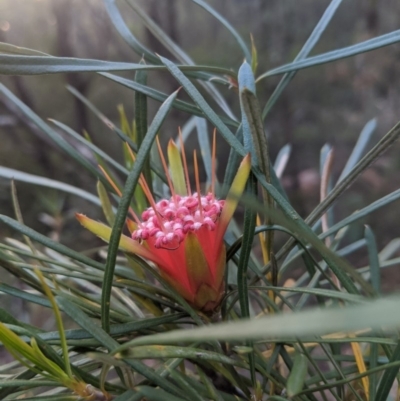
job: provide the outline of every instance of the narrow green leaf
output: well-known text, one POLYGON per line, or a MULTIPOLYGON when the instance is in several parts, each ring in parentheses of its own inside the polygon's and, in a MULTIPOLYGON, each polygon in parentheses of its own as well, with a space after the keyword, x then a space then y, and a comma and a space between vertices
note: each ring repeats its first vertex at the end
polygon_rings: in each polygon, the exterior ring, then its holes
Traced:
MULTIPOLYGON (((142 6, 131 1, 127 2, 141 18, 147 28, 158 40, 180 63, 190 65, 195 65, 192 59, 170 38, 166 32, 161 29, 159 25, 148 16, 143 10, 142 6)), ((199 83, 214 99, 221 108, 227 115, 231 119, 236 120, 226 100, 216 88, 211 81, 212 76, 211 75, 206 79, 201 79, 199 83)))
POLYGON ((254 40, 253 36, 251 34, 251 67, 253 74, 254 75, 255 75, 257 70, 258 64, 258 55, 256 46, 254 40))
MULTIPOLYGON (((318 205, 305 221, 306 223, 311 224, 315 223, 322 215, 334 202, 354 181, 364 170, 368 167, 386 150, 397 140, 400 133, 400 123, 397 123, 378 143, 371 151, 358 162, 350 174, 349 174, 339 183, 338 183, 325 199, 325 200, 318 205)), ((277 255, 278 259, 289 250, 293 243, 290 239, 280 250, 277 255)), ((392 195, 394 197, 398 195, 393 193, 374 203, 374 207, 380 207, 382 203, 390 201, 392 195)), ((351 220, 358 212, 335 225, 335 229, 336 231, 339 224, 341 228, 347 225, 342 222, 351 220)), ((332 227, 319 237, 324 238, 334 232, 334 228, 332 227)), ((260 184, 263 180, 263 177, 259 177, 260 184)), ((282 206, 280 202, 276 202, 282 206)), ((363 209, 364 213, 367 210, 363 209)), ((277 199, 272 195, 275 200, 277 199)))
MULTIPOLYGON (((369 369, 374 369, 378 367, 379 349, 379 345, 377 344, 372 344, 372 343, 368 346, 370 347, 369 358, 370 358, 369 363, 369 369)), ((377 373, 374 373, 369 375, 369 394, 370 400, 376 400, 379 377, 377 373)))
POLYGON ((237 42, 240 47, 242 51, 244 56, 249 63, 251 62, 251 54, 247 46, 241 37, 235 29, 231 25, 228 21, 203 0, 190 0, 204 9, 214 17, 230 32, 237 42))
POLYGON ((308 273, 310 277, 313 277, 316 272, 316 269, 314 265, 313 260, 308 253, 304 252, 301 256, 306 267, 308 273))
POLYGON ((400 123, 398 123, 374 146, 375 147, 357 163, 349 174, 340 181, 329 194, 324 201, 320 203, 308 217, 306 220, 309 224, 314 224, 317 220, 342 193, 354 182, 356 178, 391 146, 395 143, 400 135, 400 123))
MULTIPOLYGON (((249 286, 249 289, 254 289, 266 291, 273 290, 278 292, 282 291, 288 293, 308 294, 313 295, 320 297, 325 297, 331 299, 337 299, 348 302, 353 303, 363 303, 368 301, 368 299, 360 295, 350 294, 345 292, 341 292, 337 291, 318 288, 302 288, 304 287, 296 288, 288 287, 266 286, 249 286)), ((290 298, 290 295, 286 293, 286 298, 290 298)))
POLYGON ((203 360, 214 361, 231 365, 236 365, 234 364, 242 365, 241 363, 219 353, 205 350, 198 348, 170 346, 154 346, 150 345, 148 346, 143 346, 128 348, 130 349, 124 351, 120 354, 115 354, 116 358, 123 359, 148 359, 171 358, 182 358, 196 360, 203 360))
POLYGON ((31 338, 31 345, 29 345, 16 334, 2 323, 0 323, 0 340, 5 347, 13 356, 16 359, 22 364, 32 370, 38 372, 43 371, 42 375, 49 379, 53 379, 64 385, 68 386, 75 379, 73 379, 63 371, 63 369, 54 362, 45 356, 38 347, 35 339, 31 338))
MULTIPOLYGON (((143 94, 138 91, 135 91, 135 123, 137 143, 137 147, 140 148, 148 129, 147 114, 147 96, 143 94)), ((152 193, 152 180, 150 168, 150 156, 148 156, 145 161, 143 167, 142 173, 144 176, 151 193, 152 193)), ((147 71, 137 71, 135 77, 136 82, 142 85, 147 85, 147 71)), ((142 59, 141 64, 146 65, 142 59)))
MULTIPOLYGON (((51 290, 47 284, 42 273, 41 273, 39 269, 35 269, 35 272, 39 279, 43 289, 52 306, 53 313, 56 321, 56 325, 60 336, 60 340, 63 358, 64 358, 64 369, 69 378, 72 380, 73 378, 69 357, 68 347, 65 335, 65 331, 60 311, 57 304, 54 296, 51 290)), ((33 347, 33 341, 32 344, 33 347)))
MULTIPOLYGON (((71 72, 87 72, 110 71, 121 71, 147 69, 152 68, 148 66, 144 67, 139 64, 120 62, 112 62, 99 60, 64 57, 34 56, 32 55, 27 56, 23 55, 8 55, 0 54, 0 74, 7 75, 32 75, 49 74, 71 72)), ((156 69, 160 69, 160 66, 152 66, 156 69)))
MULTIPOLYGON (((269 145, 265 135, 264 130, 260 107, 256 96, 254 78, 250 67, 247 63, 243 63, 239 71, 239 83, 240 99, 242 112, 247 118, 242 120, 242 124, 245 140, 247 136, 251 136, 249 140, 254 146, 256 159, 259 167, 267 182, 271 184, 271 171, 270 169, 271 163, 269 155, 269 145), (246 136, 246 127, 248 125, 249 132, 246 136)), ((262 239, 262 246, 267 257, 270 258, 270 254, 273 247, 273 231, 267 231, 265 238, 262 239)), ((274 202, 267 190, 263 187, 262 192, 263 202, 271 211, 274 207, 274 202)), ((272 220, 267 216, 265 224, 270 225, 272 220)))
POLYGON ((80 262, 97 269, 104 270, 104 265, 100 263, 95 261, 88 257, 78 252, 74 251, 67 247, 57 242, 53 241, 47 237, 27 227, 8 217, 9 216, 0 215, 0 221, 5 224, 12 228, 21 234, 27 236, 33 240, 38 242, 47 247, 56 251, 63 255, 70 257, 72 259, 80 262))
POLYGON ((376 119, 372 119, 366 124, 360 134, 356 144, 337 182, 338 183, 350 173, 361 158, 365 150, 365 149, 369 142, 373 133, 374 133, 377 124, 376 119))
POLYGON ((172 185, 176 193, 177 194, 183 196, 188 194, 188 190, 186 184, 184 173, 184 169, 182 161, 181 154, 176 144, 171 139, 168 144, 167 148, 169 167, 169 171, 172 182, 172 185))
POLYGON ((400 41, 400 29, 386 34, 382 35, 351 46, 332 51, 326 53, 288 64, 282 66, 269 71, 258 77, 257 82, 264 78, 275 75, 277 75, 310 67, 353 56, 357 54, 368 52, 377 49, 396 43, 400 41))
POLYGON ((56 381, 42 380, 23 380, 14 379, 10 380, 1 380, 0 383, 0 388, 15 387, 25 387, 32 388, 44 386, 45 387, 56 387, 60 384, 56 381))
MULTIPOLYGON (((7 54, 0 54, 0 74, 5 75, 34 75, 53 74, 73 72, 101 72, 114 71, 165 70, 165 67, 161 65, 153 65, 149 64, 143 65, 139 63, 115 62, 101 60, 78 58, 67 57, 11 55, 7 54)), ((181 65, 183 71, 203 73, 205 71, 217 74, 227 74, 232 75, 232 71, 216 67, 195 65, 191 66, 181 65)), ((153 61, 159 64, 159 60, 157 58, 153 61)))
MULTIPOLYGON (((96 116, 103 123, 116 134, 123 142, 128 144, 134 152, 137 152, 137 147, 136 143, 110 120, 95 107, 90 101, 74 88, 70 86, 67 86, 67 89, 75 96, 85 104, 96 116)), ((164 182, 166 182, 165 175, 153 162, 151 166, 152 171, 164 182)), ((124 171, 127 175, 127 171, 125 168, 124 171)), ((102 179, 105 178, 101 175, 102 179)))
MULTIPOLYGON (((377 246, 374 233, 370 227, 366 225, 365 230, 365 238, 367 242, 367 246, 369 259, 369 269, 370 273, 371 283, 377 294, 381 292, 380 264, 377 246)), ((377 400, 378 378, 378 374, 373 374, 369 376, 369 396, 371 400, 377 400)), ((378 366, 379 348, 377 344, 370 344, 370 355, 369 369, 373 369, 378 366)), ((381 394, 385 391, 381 388, 381 394)))
POLYGON ((29 293, 30 292, 20 290, 3 283, 0 283, 0 291, 1 291, 14 297, 36 304, 50 308, 51 308, 51 305, 49 301, 41 296, 39 296, 29 293))
POLYGON ((149 60, 156 64, 160 64, 158 58, 148 49, 140 43, 132 33, 125 23, 119 10, 116 5, 115 0, 103 0, 106 10, 114 26, 120 35, 131 48, 141 57, 145 56, 149 60))
POLYGON ((144 399, 150 400, 153 401, 187 401, 187 399, 173 395, 161 389, 156 389, 152 387, 146 386, 139 386, 134 388, 137 390, 140 397, 141 398, 137 398, 138 401, 144 399))
POLYGON ((56 297, 57 302, 66 314, 70 317, 82 328, 97 340, 110 351, 116 349, 120 344, 111 337, 100 327, 90 320, 89 316, 80 309, 66 298, 62 294, 56 297))
MULTIPOLYGON (((11 194, 14 212, 16 218, 19 223, 23 225, 24 223, 23 216, 18 199, 17 190, 14 180, 12 180, 11 183, 11 194)), ((34 246, 30 238, 26 236, 24 236, 24 241, 29 248, 32 254, 38 253, 34 246)))
POLYGON ((255 92, 255 86, 254 77, 250 65, 245 61, 241 66, 239 70, 238 77, 239 89, 240 95, 241 115, 241 119, 243 134, 243 141, 246 152, 251 153, 252 158, 256 165, 259 161, 255 152, 255 143, 253 135, 255 127, 254 124, 254 120, 251 127, 249 119, 253 117, 249 111, 248 104, 245 104, 246 99, 243 98, 243 92, 247 90, 254 94, 255 92))
MULTIPOLYGON (((162 102, 168 97, 168 95, 155 89, 148 86, 142 85, 134 81, 111 74, 107 73, 100 73, 100 75, 104 77, 136 91, 139 91, 149 97, 157 101, 162 102)), ((179 110, 181 110, 193 115, 204 117, 204 115, 200 108, 190 103, 177 99, 173 102, 173 107, 179 110)), ((238 127, 237 121, 225 116, 219 116, 222 121, 227 125, 234 127, 238 127)))
POLYGON ((320 238, 323 239, 328 236, 353 223, 367 216, 373 212, 393 202, 398 200, 400 197, 400 189, 399 189, 381 198, 362 209, 354 213, 341 221, 337 223, 324 233, 320 235, 320 238))
POLYGON ((242 161, 238 169, 234 178, 231 186, 225 199, 225 205, 221 213, 220 218, 220 223, 217 229, 216 241, 222 240, 229 222, 230 222, 238 204, 239 200, 245 189, 250 175, 251 175, 251 162, 250 155, 247 155, 242 161))
POLYGON ((128 121, 123 104, 119 104, 117 107, 119 113, 121 130, 129 137, 133 140, 135 140, 136 132, 135 134, 134 124, 133 122, 133 127, 132 127, 130 122, 128 121))
POLYGON ((276 172, 277 176, 282 176, 284 170, 291 153, 292 148, 291 145, 287 144, 281 148, 277 156, 276 157, 274 165, 274 169, 276 172))
POLYGON ((77 401, 77 396, 75 395, 68 395, 59 394, 55 395, 50 395, 45 396, 37 395, 33 398, 29 397, 24 397, 24 401, 77 401))
POLYGON ((287 380, 287 385, 286 387, 289 398, 294 397, 297 393, 301 391, 304 385, 305 380, 307 373, 307 368, 308 362, 307 357, 303 354, 298 354, 294 359, 293 367, 287 380))
POLYGON ((112 206, 106 190, 102 183, 98 180, 97 186, 97 190, 100 200, 102 209, 106 219, 109 225, 111 226, 114 224, 115 218, 115 214, 114 214, 112 206))
POLYGON ((288 202, 290 203, 289 200, 289 198, 280 181, 272 165, 270 165, 271 184, 275 187, 282 197, 284 199, 288 202))
MULTIPOLYGON (((72 303, 64 296, 58 296, 57 301, 63 309, 78 325, 89 333, 110 351, 116 350, 119 345, 119 343, 106 333, 103 329, 92 322, 86 314, 72 303)), ((129 365, 140 374, 141 374, 151 381, 163 388, 175 394, 179 393, 177 388, 165 379, 158 375, 151 369, 139 361, 125 361, 129 365)))
MULTIPOLYGON (((387 331, 400 326, 400 316, 397 312, 400 305, 400 296, 394 296, 371 301, 361 305, 331 308, 315 309, 299 312, 276 315, 254 319, 245 319, 235 322, 221 323, 210 326, 186 330, 173 330, 167 333, 146 336, 130 341, 120 347, 115 352, 120 352, 124 349, 134 346, 152 344, 172 344, 181 342, 206 341, 215 340, 228 341, 261 340, 265 342, 272 341, 284 342, 288 338, 296 337, 300 340, 307 336, 318 336, 341 332, 349 333, 361 329, 380 330, 384 327, 387 331)), ((349 341, 353 340, 349 337, 349 341)))
POLYGON ((36 114, 21 101, 9 90, 2 84, 0 84, 0 92, 4 94, 8 99, 13 102, 22 113, 39 128, 54 142, 64 151, 75 160, 80 164, 88 171, 98 178, 103 179, 99 174, 96 168, 82 155, 75 149, 63 138, 57 132, 52 129, 36 114))
POLYGON ((220 118, 207 103, 201 94, 189 80, 174 63, 165 58, 160 56, 160 59, 170 72, 180 83, 191 98, 199 107, 208 119, 218 130, 224 138, 240 155, 244 156, 245 152, 242 146, 231 131, 227 127, 220 118))
MULTIPOLYGON (((239 153, 232 148, 230 148, 228 161, 226 167, 225 171, 223 184, 226 188, 230 187, 232 183, 237 170, 240 163, 240 157, 239 153)), ((235 135, 236 138, 241 145, 243 141, 243 130, 241 124, 235 135)))
POLYGON ((373 289, 361 276, 358 272, 325 245, 316 235, 312 230, 300 217, 288 202, 284 200, 277 190, 270 184, 268 184, 262 174, 255 172, 259 182, 266 189, 280 207, 282 208, 283 214, 278 210, 271 210, 267 208, 258 206, 254 199, 247 199, 250 205, 259 212, 267 215, 277 224, 283 225, 295 234, 296 238, 305 245, 309 243, 316 249, 338 278, 346 290, 351 293, 357 293, 359 292, 352 281, 349 276, 355 280, 367 293, 372 293, 373 289))
MULTIPOLYGON (((110 326, 110 335, 117 336, 126 335, 138 331, 150 329, 167 324, 176 322, 180 318, 186 315, 182 313, 173 313, 173 314, 161 316, 161 317, 141 319, 136 321, 118 324, 114 324, 110 326)), ((71 340, 81 340, 93 338, 92 334, 88 331, 80 329, 65 330, 66 339, 71 340)), ((47 342, 59 340, 59 332, 48 332, 46 333, 42 333, 38 336, 47 342)))
POLYGON ((29 55, 44 56, 48 56, 48 54, 35 50, 23 47, 16 46, 8 43, 0 42, 0 53, 19 55, 29 55))
MULTIPOLYGON (((256 222, 256 214, 253 210, 246 208, 244 218, 243 238, 238 267, 237 277, 239 300, 242 317, 249 317, 250 315, 247 282, 247 269, 252 247, 256 222)), ((251 154, 253 161, 257 159, 254 148, 254 142, 253 133, 249 121, 249 117, 245 109, 242 96, 240 98, 242 118, 243 141, 245 150, 251 154)), ((253 74, 250 66, 245 60, 239 70, 238 78, 240 94, 246 87, 255 92, 255 84, 253 74)), ((257 182, 253 174, 251 174, 247 182, 246 191, 249 195, 257 196, 257 182)), ((252 371, 252 377, 253 383, 255 383, 254 368, 254 361, 250 353, 250 363, 253 364, 252 371)))
POLYGON ((116 161, 105 152, 92 143, 88 137, 88 135, 85 131, 85 137, 76 132, 66 125, 58 121, 53 119, 48 119, 55 125, 60 128, 67 134, 71 136, 76 140, 83 144, 90 149, 93 153, 106 161, 116 169, 125 175, 128 175, 128 170, 116 161))
MULTIPOLYGON (((245 209, 244 220, 242 246, 239 259, 237 277, 239 301, 242 317, 246 318, 250 316, 250 312, 248 292, 247 270, 253 243, 257 215, 252 209, 247 208, 245 209)), ((247 182, 246 192, 256 197, 257 195, 257 182, 253 174, 251 172, 247 182)), ((254 386, 256 382, 255 369, 255 359, 253 353, 249 353, 248 357, 249 361, 251 378, 254 386)), ((248 342, 246 345, 252 347, 252 343, 248 342)))
POLYGON ((366 225, 365 230, 365 236, 367 243, 368 254, 369 256, 370 267, 371 283, 376 292, 379 294, 381 290, 380 287, 381 280, 380 277, 380 266, 377 246, 374 234, 370 227, 366 225))
POLYGON ((132 390, 127 390, 127 391, 120 395, 115 398, 114 397, 114 401, 140 401, 140 400, 142 397, 142 395, 137 393, 136 391, 132 390))
POLYGON ((68 184, 62 182, 31 174, 23 172, 9 168, 0 166, 0 176, 11 180, 11 179, 36 185, 59 190, 63 192, 69 193, 75 195, 92 203, 100 207, 100 200, 94 195, 86 191, 68 184))
POLYGON ((198 365, 197 367, 197 371, 201 381, 205 386, 207 390, 209 398, 214 401, 224 401, 222 397, 217 390, 212 382, 198 365))
MULTIPOLYGON (((35 372, 31 371, 32 370, 27 369, 18 374, 14 376, 15 378, 15 380, 30 380, 36 375, 35 372)), ((0 389, 0 399, 4 399, 10 394, 14 392, 14 389, 12 388, 4 388, 0 389)))
POLYGON ((16 319, 8 312, 5 309, 1 308, 0 309, 0 322, 7 324, 12 324, 18 326, 22 324, 16 319))
POLYGON ((168 369, 168 373, 175 382, 180 386, 183 391, 187 395, 190 400, 197 401, 205 401, 205 400, 191 385, 188 381, 187 379, 187 375, 182 374, 178 370, 168 369))
MULTIPOLYGON (((399 371, 399 366, 386 369, 379 384, 376 394, 375 401, 387 401, 389 396, 390 391, 397 376, 399 371)), ((399 362, 400 358, 400 341, 394 350, 390 359, 389 363, 394 362, 399 362)))
MULTIPOLYGON (((149 17, 149 16, 143 9, 142 5, 131 1, 127 1, 129 5, 141 19, 147 28, 157 39, 177 60, 183 64, 188 64, 192 65, 194 64, 192 60, 171 38, 160 26, 159 24, 149 17)), ((159 64, 159 58, 154 62, 159 64)), ((156 59, 156 57, 152 52, 152 56, 156 59)))
POLYGON ((197 136, 203 162, 204 168, 206 172, 208 185, 212 182, 212 176, 217 173, 212 171, 212 152, 208 132, 207 122, 205 118, 194 117, 196 126, 197 136))
POLYGON ((119 204, 114 226, 113 226, 108 251, 102 291, 102 327, 108 333, 110 326, 109 317, 110 309, 110 298, 116 260, 120 239, 128 210, 129 205, 143 167, 149 153, 154 140, 162 123, 170 110, 178 92, 174 92, 162 105, 158 111, 152 122, 137 154, 136 161, 126 181, 122 197, 119 204))

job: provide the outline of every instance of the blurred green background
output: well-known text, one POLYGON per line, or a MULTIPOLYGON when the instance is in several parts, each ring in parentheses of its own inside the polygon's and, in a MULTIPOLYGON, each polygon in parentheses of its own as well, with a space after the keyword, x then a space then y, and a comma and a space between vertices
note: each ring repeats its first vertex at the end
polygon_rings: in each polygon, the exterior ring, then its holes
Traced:
MULTIPOLYGON (((400 119, 400 73, 398 69, 400 58, 400 45, 392 45, 382 49, 340 61, 299 71, 266 119, 265 128, 270 141, 272 160, 284 144, 292 144, 292 153, 282 182, 295 208, 304 218, 317 205, 319 196, 319 160, 321 147, 327 142, 335 148, 334 176, 338 177, 362 129, 369 120, 377 118, 377 126, 373 139, 374 144, 400 119)), ((60 56, 136 62, 141 61, 122 40, 110 22, 101 0, 0 0, 0 41, 60 56)), ((133 99, 132 92, 95 74, 74 74, 0 78, 17 96, 42 117, 59 120, 81 133, 85 128, 96 143, 116 158, 122 157, 120 142, 108 128, 66 90, 66 84, 72 85, 93 102, 109 119, 118 124, 117 105, 123 104, 129 117, 133 118, 133 99)), ((328 0, 213 0, 208 2, 231 22, 248 42, 253 34, 259 60, 258 73, 292 61, 329 4, 328 0)), ((183 0, 147 0, 138 2, 154 21, 199 64, 222 66, 237 70, 243 61, 237 45, 227 31, 203 10, 191 2, 183 0)), ((95 182, 24 119, 6 98, 0 97, 0 165, 59 180, 95 192, 95 182)), ((356 43, 399 28, 400 2, 393 0, 354 0, 343 2, 312 54, 317 54, 356 43)), ((79 249, 92 235, 79 229, 79 243, 77 239, 78 225, 72 216, 75 211, 89 212, 87 205, 73 197, 18 182, 18 194, 26 224, 69 245, 79 249)), ((344 194, 333 212, 339 217, 343 217, 399 187, 400 145, 396 145, 361 176, 355 185, 344 194)), ((370 224, 376 234, 380 247, 399 235, 400 210, 397 202, 373 214, 351 229, 347 240, 357 239, 364 230, 363 224, 370 224)), ((140 19, 125 1, 119 1, 123 16, 133 32, 149 48, 162 55, 172 57, 143 25, 140 19)), ((170 94, 178 85, 167 73, 151 72, 148 78, 149 85, 170 94)), ((173 110, 161 134, 166 138, 176 135, 178 126, 184 124, 189 115, 173 110)), ((261 80, 257 88, 262 108, 279 81, 280 76, 261 80)), ((2 179, 0 197, 1 214, 13 215, 9 181, 2 179)), ((239 116, 239 103, 235 89, 220 88, 235 113, 239 116)), ((393 288, 400 279, 396 267, 383 272, 392 279, 384 281, 384 289, 393 288)), ((226 151, 221 140, 219 147, 219 167, 223 168, 226 151)), ((160 104, 149 100, 149 121, 160 104)), ((351 262, 361 266, 365 261, 364 251, 351 262)), ((1 226, 0 235, 11 235, 10 231, 1 226)), ((121 74, 133 78, 134 72, 121 74)))

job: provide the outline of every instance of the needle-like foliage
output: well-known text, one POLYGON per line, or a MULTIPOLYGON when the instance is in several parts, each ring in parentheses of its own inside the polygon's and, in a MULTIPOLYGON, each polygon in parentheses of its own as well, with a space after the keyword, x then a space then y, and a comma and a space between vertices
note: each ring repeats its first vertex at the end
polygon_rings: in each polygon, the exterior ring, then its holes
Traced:
POLYGON ((274 163, 269 152, 271 138, 267 138, 263 124, 296 72, 400 42, 400 32, 396 31, 320 55, 309 56, 340 5, 342 0, 332 0, 294 61, 266 72, 253 40, 246 42, 225 18, 203 0, 191 0, 231 33, 243 65, 219 67, 198 64, 132 0, 131 8, 175 60, 160 56, 142 44, 127 27, 115 0, 103 0, 112 24, 137 56, 138 63, 59 57, 0 43, 0 74, 29 75, 83 72, 95 73, 134 92, 135 115, 131 116, 117 103, 120 121, 113 122, 75 88, 67 87, 119 139, 123 157, 118 161, 96 144, 98 138, 91 133, 78 133, 59 121, 42 119, 1 83, 0 91, 19 112, 93 178, 92 186, 83 190, 69 184, 0 166, 0 176, 48 188, 87 201, 88 208, 78 215, 77 239, 88 229, 104 240, 97 249, 79 252, 25 226, 15 187, 12 192, 15 216, 0 215, 0 222, 16 234, 0 242, 0 267, 19 279, 15 286, 0 282, 0 295, 22 300, 54 315, 58 328, 52 331, 22 322, 0 306, 0 346, 10 353, 14 361, 0 364, 0 400, 170 400, 174 401, 295 400, 330 400, 387 401, 395 388, 400 366, 399 296, 384 297, 381 290, 381 269, 400 263, 395 256, 400 247, 398 238, 379 251, 373 230, 367 226, 363 237, 353 242, 346 236, 350 225, 400 198, 400 189, 339 220, 331 210, 342 194, 400 135, 399 123, 366 152, 367 144, 374 142, 375 119, 367 123, 338 180, 332 176, 333 152, 329 146, 321 150, 321 202, 308 217, 298 215, 280 182, 291 153, 290 143, 282 149, 274 163), (173 108, 186 117, 186 125, 167 135, 163 127, 173 108), (264 106, 257 96, 266 80, 277 74, 283 77, 264 106), (151 78, 162 73, 175 82, 177 90, 171 94, 161 92, 151 78), (347 257, 357 251, 365 252, 366 266, 352 266, 347 257), (194 131, 201 147, 190 158, 184 153, 194 131), (228 154, 226 167, 217 159, 216 143, 228 154), (96 208, 105 216, 102 222, 83 216, 96 208), (233 86, 237 104, 231 105, 222 93, 233 86), (158 110, 150 122, 147 111, 149 102, 158 102, 158 110), (90 161, 66 139, 70 137, 91 156, 90 161), (118 75, 118 71, 136 71, 134 80, 118 75), (156 136, 170 139, 164 151, 156 136), (200 182, 199 166, 204 166, 206 182, 200 182), (216 169, 224 170, 223 184, 218 182, 216 169), (244 211, 244 219, 234 215, 238 204, 244 211), (275 237, 286 235, 286 243, 279 247, 275 237), (194 173, 188 164, 193 160, 194 173))

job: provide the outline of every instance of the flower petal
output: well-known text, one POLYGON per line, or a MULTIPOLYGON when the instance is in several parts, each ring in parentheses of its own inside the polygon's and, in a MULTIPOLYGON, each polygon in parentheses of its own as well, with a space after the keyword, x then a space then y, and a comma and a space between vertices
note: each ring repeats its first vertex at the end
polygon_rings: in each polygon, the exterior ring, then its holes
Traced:
MULTIPOLYGON (((121 235, 119 246, 119 249, 125 252, 135 254, 143 258, 153 262, 157 264, 162 264, 162 261, 158 257, 138 243, 125 235, 121 235)), ((99 222, 93 220, 84 215, 76 213, 76 217, 80 223, 87 229, 108 243, 111 236, 111 228, 99 222)))
POLYGON ((187 195, 188 193, 186 185, 183 166, 181 156, 179 150, 174 142, 170 140, 167 147, 169 166, 170 173, 175 192, 179 195, 187 195))
POLYGON ((216 243, 222 240, 228 225, 236 209, 239 199, 238 199, 242 194, 244 190, 250 173, 251 167, 251 158, 249 153, 242 161, 239 167, 227 196, 219 221, 218 229, 216 237, 216 243))
POLYGON ((174 277, 169 276, 166 272, 165 272, 161 270, 160 271, 161 276, 165 279, 170 286, 188 301, 193 304, 195 294, 192 293, 191 289, 186 286, 183 282, 181 282, 174 277))

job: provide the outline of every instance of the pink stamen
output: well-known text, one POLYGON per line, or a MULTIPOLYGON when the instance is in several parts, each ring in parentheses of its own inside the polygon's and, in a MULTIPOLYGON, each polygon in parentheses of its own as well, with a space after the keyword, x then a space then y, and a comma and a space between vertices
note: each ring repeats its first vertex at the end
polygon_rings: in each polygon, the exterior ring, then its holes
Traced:
POLYGON ((175 199, 176 195, 176 193, 173 186, 169 172, 166 162, 158 137, 157 136, 156 140, 160 157, 163 167, 168 183, 171 193, 173 199, 175 199))
POLYGON ((155 201, 147 184, 146 179, 145 181, 144 177, 142 173, 139 178, 139 184, 141 185, 142 189, 150 204, 152 209, 153 210, 158 223, 163 230, 162 218, 158 213, 155 201))
POLYGON ((181 129, 179 127, 179 138, 181 150, 181 156, 182 158, 184 171, 186 184, 188 196, 189 195, 190 197, 191 193, 191 189, 189 177, 187 164, 185 152, 184 143, 183 141, 181 129))
POLYGON ((196 150, 194 150, 194 168, 195 172, 196 188, 198 200, 198 205, 200 213, 200 216, 202 216, 203 212, 201 201, 200 184, 198 167, 196 150))
POLYGON ((214 231, 224 204, 224 200, 216 200, 213 195, 210 193, 205 196, 198 197, 197 194, 167 199, 163 199, 146 210, 142 214, 142 221, 139 228, 132 233, 132 238, 139 241, 143 240, 147 240, 151 237, 155 239, 154 246, 157 248, 161 248, 169 250, 177 249, 179 245, 185 238, 188 232, 198 231, 200 228, 205 227, 210 231, 214 231))

